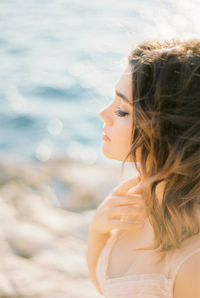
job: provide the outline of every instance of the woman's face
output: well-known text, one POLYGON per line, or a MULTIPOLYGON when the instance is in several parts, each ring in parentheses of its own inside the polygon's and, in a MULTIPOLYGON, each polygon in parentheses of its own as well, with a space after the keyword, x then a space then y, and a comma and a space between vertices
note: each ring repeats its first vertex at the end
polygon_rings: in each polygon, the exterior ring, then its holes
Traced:
MULTIPOLYGON (((112 102, 102 110, 99 114, 100 118, 104 121, 103 129, 104 133, 102 139, 103 139, 102 150, 105 156, 109 158, 121 161, 123 160, 130 150, 131 143, 132 129, 133 106, 132 103, 132 82, 131 67, 128 65, 118 81, 115 86, 115 96, 112 102), (105 134, 107 137, 106 139, 105 134)), ((126 161, 131 161, 130 158, 126 161)))

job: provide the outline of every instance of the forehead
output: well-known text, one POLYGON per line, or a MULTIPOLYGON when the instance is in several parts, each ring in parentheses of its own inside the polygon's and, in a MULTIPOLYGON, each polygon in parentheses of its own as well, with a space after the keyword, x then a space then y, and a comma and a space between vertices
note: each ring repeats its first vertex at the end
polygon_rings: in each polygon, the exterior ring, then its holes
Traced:
POLYGON ((115 87, 115 91, 116 90, 123 94, 129 99, 131 100, 132 98, 132 72, 131 67, 129 64, 125 69, 116 83, 115 87))

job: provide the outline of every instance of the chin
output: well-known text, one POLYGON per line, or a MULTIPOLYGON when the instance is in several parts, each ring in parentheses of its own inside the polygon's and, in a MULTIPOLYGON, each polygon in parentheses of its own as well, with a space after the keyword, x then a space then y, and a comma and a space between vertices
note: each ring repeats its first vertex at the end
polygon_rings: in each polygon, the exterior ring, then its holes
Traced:
MULTIPOLYGON (((110 159, 123 162, 124 160, 124 159, 128 153, 125 155, 120 155, 116 154, 113 152, 108 151, 103 148, 103 150, 102 150, 105 157, 110 159)), ((131 161, 129 157, 126 161, 127 162, 133 162, 132 159, 131 161)))
POLYGON ((105 157, 113 160, 117 160, 119 161, 122 160, 118 157, 120 156, 117 156, 111 152, 110 152, 106 150, 104 150, 104 147, 102 151, 105 157))

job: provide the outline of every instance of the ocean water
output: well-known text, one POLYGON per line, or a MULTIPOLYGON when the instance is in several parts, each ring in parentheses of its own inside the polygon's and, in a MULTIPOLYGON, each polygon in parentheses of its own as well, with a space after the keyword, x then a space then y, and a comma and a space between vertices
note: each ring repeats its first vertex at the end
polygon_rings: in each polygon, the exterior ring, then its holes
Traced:
POLYGON ((114 94, 114 85, 126 63, 126 57, 130 49, 142 40, 156 38, 164 39, 176 37, 183 38, 194 37, 198 35, 200 26, 199 17, 200 0, 187 1, 169 0, 126 0, 122 1, 106 0, 97 1, 85 0, 8 0, 0 2, 0 136, 0 153, 18 160, 38 160, 44 162, 52 157, 66 155, 73 158, 91 163, 98 161, 106 161, 101 151, 101 137, 103 124, 98 115, 100 110, 111 100, 114 94))

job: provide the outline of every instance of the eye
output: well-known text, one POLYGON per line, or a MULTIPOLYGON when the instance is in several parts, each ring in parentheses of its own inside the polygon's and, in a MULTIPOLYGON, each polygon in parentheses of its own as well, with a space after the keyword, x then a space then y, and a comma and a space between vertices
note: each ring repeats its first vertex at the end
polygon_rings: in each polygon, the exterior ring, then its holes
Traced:
POLYGON ((114 112, 117 116, 122 117, 124 117, 128 115, 130 113, 125 112, 121 110, 120 110, 119 106, 118 109, 114 112))

